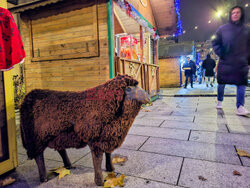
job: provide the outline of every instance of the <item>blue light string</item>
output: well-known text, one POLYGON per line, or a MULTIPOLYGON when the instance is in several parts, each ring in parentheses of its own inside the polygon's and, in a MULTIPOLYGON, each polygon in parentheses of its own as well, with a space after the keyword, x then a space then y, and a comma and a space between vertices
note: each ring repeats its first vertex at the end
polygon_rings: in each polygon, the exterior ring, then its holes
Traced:
POLYGON ((177 15, 177 32, 175 33, 175 37, 176 37, 183 34, 183 30, 182 25, 180 13, 180 0, 175 0, 175 11, 177 15))

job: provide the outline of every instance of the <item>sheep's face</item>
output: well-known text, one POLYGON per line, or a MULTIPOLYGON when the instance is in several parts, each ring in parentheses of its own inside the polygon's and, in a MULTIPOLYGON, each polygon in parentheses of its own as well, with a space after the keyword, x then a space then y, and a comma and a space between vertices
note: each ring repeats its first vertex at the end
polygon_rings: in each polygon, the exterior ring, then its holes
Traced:
POLYGON ((149 102, 150 101, 149 94, 143 89, 137 86, 131 86, 127 87, 125 91, 126 95, 125 101, 126 100, 135 100, 143 104, 145 104, 149 102))

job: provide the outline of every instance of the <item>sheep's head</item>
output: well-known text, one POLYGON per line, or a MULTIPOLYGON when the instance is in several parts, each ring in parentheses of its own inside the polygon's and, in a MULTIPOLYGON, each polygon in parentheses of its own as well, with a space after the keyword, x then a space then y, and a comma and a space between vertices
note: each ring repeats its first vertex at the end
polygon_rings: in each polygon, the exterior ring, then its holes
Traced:
POLYGON ((134 79, 130 76, 126 75, 118 75, 115 79, 119 82, 119 86, 123 88, 125 96, 125 100, 129 100, 136 101, 142 104, 148 103, 149 101, 149 97, 146 91, 141 88, 136 85, 138 85, 138 81, 134 79))
POLYGON ((149 94, 143 89, 137 86, 128 86, 125 91, 126 97, 125 95, 125 100, 132 100, 132 101, 134 100, 142 104, 145 104, 149 102, 150 101, 149 94))

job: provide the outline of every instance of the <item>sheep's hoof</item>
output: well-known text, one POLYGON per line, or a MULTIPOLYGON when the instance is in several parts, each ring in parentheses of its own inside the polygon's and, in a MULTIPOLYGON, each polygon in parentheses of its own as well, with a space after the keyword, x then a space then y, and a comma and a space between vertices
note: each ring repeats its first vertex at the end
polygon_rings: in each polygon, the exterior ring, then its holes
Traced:
POLYGON ((41 183, 46 182, 48 181, 47 177, 40 177, 40 181, 41 183))
POLYGON ((104 184, 104 182, 102 178, 95 178, 95 182, 97 186, 103 186, 104 184))
POLYGON ((107 172, 112 172, 116 169, 112 166, 107 166, 106 169, 107 172))
POLYGON ((69 165, 71 166, 65 166, 66 169, 76 169, 76 167, 74 166, 69 165))

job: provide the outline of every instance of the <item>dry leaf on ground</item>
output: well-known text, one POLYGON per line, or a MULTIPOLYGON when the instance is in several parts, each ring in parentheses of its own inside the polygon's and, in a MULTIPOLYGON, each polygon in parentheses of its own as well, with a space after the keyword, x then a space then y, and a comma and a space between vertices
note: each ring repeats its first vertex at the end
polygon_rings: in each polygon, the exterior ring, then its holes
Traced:
POLYGON ((237 149, 237 154, 241 156, 242 157, 249 157, 250 159, 250 153, 246 152, 247 151, 237 149))
POLYGON ((145 106, 152 106, 153 104, 151 101, 150 102, 144 105, 145 106))
POLYGON ((199 179, 203 181, 204 181, 208 180, 202 176, 199 176, 199 179))
POLYGON ((59 174, 59 180, 65 176, 68 175, 70 175, 70 170, 67 169, 63 167, 58 167, 60 168, 55 168, 50 171, 52 171, 58 174, 59 174))
POLYGON ((116 155, 115 154, 112 158, 112 163, 115 164, 119 164, 123 165, 128 159, 126 156, 116 155))
POLYGON ((233 172, 234 175, 242 176, 243 175, 239 172, 235 170, 233 172))
POLYGON ((115 174, 113 173, 111 173, 110 178, 108 177, 104 178, 108 180, 106 182, 105 180, 104 187, 105 188, 110 188, 110 187, 112 188, 118 186, 123 187, 124 185, 124 180, 125 176, 123 173, 119 178, 113 177, 113 178, 111 177, 115 174))
POLYGON ((0 187, 3 187, 11 184, 15 182, 16 180, 17 179, 10 177, 8 177, 2 180, 0 180, 0 187))
POLYGON ((142 112, 151 112, 151 110, 142 110, 142 112))
POLYGON ((104 181, 106 181, 113 178, 116 178, 116 176, 114 172, 108 172, 108 174, 107 172, 108 176, 104 178, 104 181))

